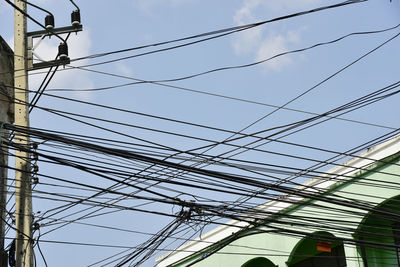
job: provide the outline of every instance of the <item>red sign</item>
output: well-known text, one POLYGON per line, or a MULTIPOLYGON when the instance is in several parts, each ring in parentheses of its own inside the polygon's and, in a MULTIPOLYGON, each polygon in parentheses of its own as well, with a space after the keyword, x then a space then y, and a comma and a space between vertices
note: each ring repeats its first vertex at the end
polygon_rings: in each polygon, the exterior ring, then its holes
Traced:
POLYGON ((332 243, 331 242, 321 241, 317 241, 317 250, 320 251, 327 252, 331 252, 331 247, 332 243))

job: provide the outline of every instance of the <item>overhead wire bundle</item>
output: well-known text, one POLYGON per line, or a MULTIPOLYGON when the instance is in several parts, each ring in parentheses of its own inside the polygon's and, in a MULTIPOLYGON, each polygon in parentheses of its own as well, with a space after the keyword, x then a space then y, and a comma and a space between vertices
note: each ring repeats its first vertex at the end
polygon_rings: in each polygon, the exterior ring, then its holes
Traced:
MULTIPOLYGON (((172 244, 188 242, 208 226, 227 225, 227 220, 236 220, 244 223, 239 229, 246 231, 253 226, 259 233, 271 231, 262 226, 267 225, 276 233, 292 236, 303 237, 314 230, 323 229, 335 234, 358 232, 357 226, 348 217, 362 218, 367 212, 375 212, 388 221, 397 220, 399 216, 395 209, 374 209, 383 199, 371 195, 376 201, 364 202, 357 200, 362 193, 344 196, 335 194, 321 195, 325 191, 314 186, 307 188, 315 191, 298 190, 299 179, 310 178, 343 182, 354 178, 351 174, 338 175, 325 174, 326 167, 343 166, 343 158, 359 157, 358 152, 399 133, 399 129, 393 126, 349 119, 341 117, 398 95, 399 80, 320 113, 292 109, 287 106, 397 38, 399 34, 395 34, 385 41, 282 105, 272 105, 275 109, 238 131, 164 116, 150 114, 120 107, 75 99, 70 97, 44 92, 56 70, 50 75, 50 70, 32 99, 26 105, 35 110, 86 129, 92 129, 93 133, 82 134, 71 127, 70 131, 36 127, 24 127, 3 123, 1 128, 31 137, 33 146, 23 147, 10 140, 1 144, 8 147, 10 159, 16 156, 14 150, 24 150, 30 153, 34 159, 31 172, 35 180, 32 197, 47 207, 34 215, 35 231, 37 247, 46 265, 45 252, 40 249, 40 244, 66 244, 93 247, 117 248, 122 250, 96 262, 92 266, 138 266, 149 260, 155 253, 173 251, 172 244), (345 151, 336 150, 290 141, 285 138, 326 123, 332 120, 345 121, 386 131, 378 137, 345 151), (131 246, 45 239, 69 227, 83 226, 115 232, 145 235, 148 239, 131 246), (162 218, 169 221, 165 227, 152 233, 92 222, 101 218, 109 218, 115 214, 145 214, 152 218, 162 218), (142 123, 113 119, 72 110, 68 105, 56 108, 37 103, 40 97, 82 107, 87 106, 105 113, 127 114, 168 125, 167 129, 142 123), (316 217, 312 210, 305 210, 302 215, 278 214, 274 211, 258 209, 260 203, 278 199, 284 203, 305 205, 319 209, 318 213, 333 217, 330 221, 316 217), (273 114, 283 110, 301 111, 305 118, 270 126, 248 133, 249 128, 273 114), (245 156, 251 153, 264 156, 271 155, 301 162, 303 168, 284 162, 279 164, 245 156), (289 150, 284 152, 265 146, 270 143, 308 151, 323 153, 330 157, 310 156, 289 150), (193 142, 192 147, 184 149, 178 145, 162 141, 163 136, 172 137, 175 143, 193 142), (305 201, 310 199, 337 204, 335 208, 305 201), (181 130, 177 125, 195 129, 189 133, 181 130), (303 230, 294 231, 288 226, 295 226, 303 230), (150 134, 157 135, 161 140, 153 139, 150 134), (64 170, 55 174, 51 169, 64 170), (226 136, 222 140, 216 133, 226 136), (283 195, 294 196, 280 199, 283 195)), ((251 24, 214 31, 150 45, 106 52, 71 60, 92 59, 185 41, 191 41, 186 43, 82 66, 70 67, 76 69, 114 76, 113 74, 87 68, 141 56, 163 52, 209 40, 269 23, 363 1, 347 1, 341 3, 251 24)), ((263 63, 270 59, 340 41, 350 36, 367 35, 396 30, 399 25, 382 30, 351 33, 328 42, 323 42, 304 48, 281 53, 267 59, 248 64, 211 69, 197 74, 170 79, 142 80, 131 77, 118 77, 136 80, 131 83, 88 89, 83 88, 76 91, 100 91, 145 83, 177 88, 197 93, 203 93, 193 89, 175 86, 172 82, 183 81, 210 73, 244 68, 263 63)), ((398 189, 400 184, 388 183, 371 178, 354 181, 359 186, 398 189)), ((9 204, 8 230, 15 230, 11 221, 13 209, 9 204)), ((386 248, 387 244, 364 241, 365 245, 386 248)), ((385 171, 374 170, 376 174, 399 176, 385 171)), ((52 88, 54 92, 73 90, 66 88, 52 88)), ((348 244, 359 244, 354 240, 343 240, 348 244)), ((17 187, 10 182, 10 193, 17 187)), ((210 92, 208 95, 230 98, 210 92)), ((288 251, 275 252, 286 256, 288 251)), ((230 97, 234 100, 252 102, 242 99, 230 97)), ((351 171, 365 169, 351 167, 351 171)), ((263 248, 251 247, 258 252, 263 248)), ((12 166, 1 166, 14 170, 12 166)), ((381 162, 389 165, 397 163, 381 162)), ((220 246, 214 252, 219 253, 220 246)))

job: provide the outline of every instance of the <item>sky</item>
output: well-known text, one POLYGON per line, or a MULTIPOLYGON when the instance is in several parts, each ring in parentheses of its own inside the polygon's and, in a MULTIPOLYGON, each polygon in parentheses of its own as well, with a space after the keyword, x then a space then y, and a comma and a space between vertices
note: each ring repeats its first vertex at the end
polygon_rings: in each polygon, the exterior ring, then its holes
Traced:
MULTIPOLYGON (((399 38, 400 0, 372 0, 268 23, 214 39, 153 53, 156 49, 170 47, 199 39, 195 39, 92 58, 88 56, 167 41, 232 27, 268 20, 341 2, 316 0, 218 0, 121 0, 117 1, 93 0, 75 0, 81 11, 83 31, 69 36, 68 43, 71 66, 60 67, 41 98, 30 116, 30 126, 36 128, 148 145, 184 151, 210 144, 209 139, 219 143, 233 134, 139 115, 140 113, 248 134, 259 133, 261 137, 277 131, 268 129, 296 122, 331 110, 398 81, 400 65, 399 38), (159 82, 134 84, 103 90, 93 90, 145 80, 159 82), (130 113, 102 108, 84 103, 109 106, 131 111, 130 113), (131 57, 106 64, 86 66, 122 57, 131 57), (207 72, 211 70, 250 64, 260 62, 251 66, 207 72), (177 81, 164 81, 200 74, 206 74, 177 81), (58 115, 61 113, 82 121, 81 122, 58 115), (326 43, 303 51, 298 51, 322 43, 326 43), (54 96, 80 100, 75 102, 54 96), (173 131, 181 136, 164 133, 173 131), (103 119, 94 121, 89 116, 103 119), (345 36, 336 42, 328 43, 345 36)), ((49 266, 88 266, 144 242, 174 219, 132 210, 104 209, 115 212, 81 220, 50 232, 54 227, 52 219, 73 220, 88 212, 73 214, 89 206, 78 205, 48 219, 49 210, 65 202, 35 197, 46 193, 71 194, 82 197, 93 193, 58 186, 68 184, 47 177, 56 177, 103 188, 112 185, 112 181, 68 167, 56 165, 41 159, 38 163, 41 177, 34 193, 33 210, 36 218, 42 218, 40 246, 43 256, 35 246, 37 266, 44 266, 44 257, 49 266), (109 228, 96 227, 88 224, 102 225, 109 228), (75 243, 64 245, 58 241, 75 243), (87 244, 102 244, 104 247, 87 244)), ((302 145, 296 146, 274 141, 260 146, 260 150, 240 149, 235 156, 228 145, 219 145, 208 151, 194 150, 211 155, 222 155, 243 161, 253 161, 302 169, 311 168, 316 162, 328 160, 333 154, 305 146, 340 152, 344 152, 399 128, 399 96, 395 94, 389 97, 290 135, 276 135, 280 140, 302 145)), ((157 192, 185 200, 220 205, 226 201, 238 200, 238 195, 210 192, 205 190, 162 184, 166 188, 154 187, 157 192)), ((102 167, 118 164, 118 169, 128 173, 148 165, 123 158, 111 158, 86 151, 68 150, 47 142, 38 147, 43 153, 62 152, 81 160, 103 160, 102 167)), ((164 242, 154 256, 140 266, 155 266, 155 258, 180 245, 185 238, 198 235, 204 225, 187 220, 177 235, 183 238, 164 242)), ((56 27, 70 26, 70 13, 75 9, 69 0, 38 0, 32 2, 50 11, 55 15, 56 27)), ((0 1, 0 35, 13 47, 13 8, 4 1, 0 1)), ((156 203, 133 198, 118 203, 125 207, 134 207, 176 215, 181 209, 176 205, 156 203)), ((53 60, 57 54, 58 39, 53 36, 42 41, 35 51, 41 60, 53 60)), ((37 90, 45 76, 44 70, 29 72, 29 90, 37 90)), ((201 168, 251 176, 245 171, 224 166, 202 164, 201 168)), ((27 12, 40 22, 44 21, 45 13, 29 7, 27 12)), ((233 141, 233 145, 244 146, 256 139, 249 137, 233 141)), ((155 166, 153 175, 166 179, 161 167, 155 166)), ((38 25, 28 20, 28 31, 41 30, 38 25)), ((171 152, 148 148, 154 157, 163 158, 157 152, 171 152)), ((117 196, 106 194, 97 201, 104 202, 117 196)), ((262 203, 261 199, 250 199, 249 206, 262 203)), ((137 179, 138 185, 144 186, 149 181, 137 179)), ((332 168, 332 164, 319 168, 320 172, 332 168)), ((126 188, 119 191, 129 194, 134 189, 126 188)), ((143 192, 138 195, 149 197, 155 195, 143 192)), ((212 223, 203 230, 211 229, 217 225, 212 223)), ((7 237, 12 238, 15 233, 11 230, 7 237)), ((299 177, 296 181, 302 182, 307 178, 299 177)), ((225 219, 212 219, 220 222, 225 219)))

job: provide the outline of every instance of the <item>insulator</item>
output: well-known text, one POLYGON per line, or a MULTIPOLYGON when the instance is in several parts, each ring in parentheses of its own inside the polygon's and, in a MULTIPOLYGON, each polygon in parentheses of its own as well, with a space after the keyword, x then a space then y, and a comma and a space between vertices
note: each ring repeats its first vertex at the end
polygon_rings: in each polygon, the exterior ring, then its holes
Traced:
POLYGON ((77 27, 81 24, 80 11, 78 10, 76 10, 71 13, 71 22, 72 26, 77 27))
POLYGON ((37 150, 38 146, 38 143, 34 142, 33 144, 32 142, 32 148, 33 150, 37 150))
POLYGON ((50 30, 54 28, 55 24, 54 16, 52 15, 47 15, 45 18, 45 25, 46 29, 50 29, 50 30))
POLYGON ((68 55, 68 47, 66 43, 60 43, 60 45, 58 47, 58 55, 60 60, 67 60, 69 58, 68 55))
POLYGON ((38 230, 40 229, 40 224, 38 222, 34 222, 32 226, 32 230, 35 230, 33 231, 38 230))
POLYGON ((35 173, 37 173, 39 171, 39 167, 37 165, 33 165, 33 170, 31 170, 35 173))

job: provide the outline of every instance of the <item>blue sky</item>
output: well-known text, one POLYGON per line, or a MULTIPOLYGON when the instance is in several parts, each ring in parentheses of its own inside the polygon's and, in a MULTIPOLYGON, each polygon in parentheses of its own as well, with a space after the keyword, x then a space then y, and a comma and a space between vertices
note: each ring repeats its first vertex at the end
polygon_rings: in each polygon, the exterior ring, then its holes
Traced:
MULTIPOLYGON (((265 59, 283 52, 294 50, 333 40, 351 33, 375 31, 394 27, 400 23, 400 1, 371 0, 366 2, 328 10, 271 23, 249 30, 185 47, 87 68, 115 75, 106 75, 67 67, 57 72, 46 91, 52 94, 144 113, 236 131, 240 131, 270 112, 323 81, 344 67, 399 33, 399 28, 380 33, 350 36, 338 42, 287 55, 251 67, 215 72, 183 81, 163 83, 174 87, 151 84, 141 84, 100 91, 83 92, 79 90, 99 88, 132 82, 132 79, 147 80, 161 80, 178 78, 218 68, 247 64, 265 59), (67 92, 53 91, 56 89, 72 89, 67 92)), ((301 0, 294 1, 284 0, 263 1, 259 0, 149 0, 89 1, 75 0, 80 8, 84 31, 70 37, 68 42, 71 59, 179 38, 201 33, 270 19, 334 3, 341 1, 301 0)), ((311 113, 322 113, 398 81, 399 73, 399 39, 396 38, 287 106, 248 128, 243 132, 251 133, 309 118, 311 113)), ((398 110, 399 96, 395 95, 389 98, 341 116, 344 120, 334 119, 281 139, 290 142, 343 152, 398 128, 399 122, 398 110)), ((181 150, 193 149, 209 143, 203 141, 167 135, 136 128, 83 119, 115 132, 98 129, 54 115, 38 108, 31 113, 31 126, 41 128, 132 142, 129 135, 181 150)), ((108 120, 220 141, 224 140, 229 134, 103 109, 44 96, 39 101, 38 106, 103 118, 108 120)), ((147 239, 149 235, 108 230, 77 224, 73 224, 47 234, 43 239, 86 243, 95 243, 122 246, 136 246, 147 239)), ((49 266, 85 266, 124 250, 124 249, 42 243, 41 247, 49 266)), ((170 218, 129 211, 123 211, 82 221, 154 234, 170 222, 170 218)), ((41 162, 39 167, 43 173, 105 187, 112 183, 75 170, 41 162)), ((243 160, 265 162, 305 169, 311 166, 313 162, 253 151, 248 151, 234 157, 243 160)), ((69 25, 70 13, 74 8, 69 1, 39 0, 34 2, 54 13, 57 26, 69 25)), ((329 158, 331 154, 273 142, 261 147, 267 150, 321 160, 329 158)), ((1 36, 13 45, 13 15, 11 7, 1 0, 0 5, 1 36)), ((59 40, 53 37, 41 43, 36 52, 42 59, 49 60, 55 57, 59 40)), ((156 49, 156 47, 109 56, 72 62, 72 66, 83 66, 123 56, 128 56, 156 49)), ((33 204, 35 214, 42 213, 60 203, 36 199, 33 204)), ((149 209, 172 213, 178 212, 179 208, 156 203, 144 206, 149 209)), ((30 90, 37 90, 45 74, 30 72, 30 90)), ((201 191, 196 191, 201 197, 219 200, 234 200, 238 196, 216 195, 201 191)), ((44 21, 44 13, 30 8, 28 13, 40 21, 44 21)), ((206 153, 215 155, 226 152, 231 148, 219 146, 206 153)), ((123 205, 139 205, 144 201, 128 200, 123 205)), ((38 184, 39 190, 62 190, 38 184)), ((199 229, 197 225, 188 228, 187 236, 199 229)), ((38 30, 38 26, 29 21, 29 31, 38 30)), ((248 144, 252 138, 235 142, 240 145, 248 144)), ((142 266, 154 266, 154 257, 142 266)), ((206 168, 234 172, 217 166, 206 168)), ((44 266, 37 251, 38 266, 44 266)), ((182 199, 191 200, 190 195, 180 195, 182 199)), ((169 249, 176 247, 182 240, 172 244, 169 249)), ((43 226, 42 232, 53 228, 43 226)))

